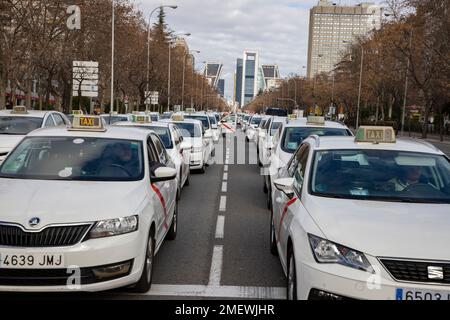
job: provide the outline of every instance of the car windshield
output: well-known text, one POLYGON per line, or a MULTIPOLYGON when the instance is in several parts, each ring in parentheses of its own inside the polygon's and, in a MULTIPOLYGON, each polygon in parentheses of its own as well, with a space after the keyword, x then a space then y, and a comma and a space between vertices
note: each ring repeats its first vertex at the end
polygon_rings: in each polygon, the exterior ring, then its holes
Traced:
POLYGON ((282 125, 282 123, 280 122, 274 122, 272 125, 270 133, 271 136, 274 136, 278 131, 282 125))
POLYGON ((220 120, 220 115, 219 114, 215 114, 216 123, 218 123, 220 120))
POLYGON ((397 201, 417 203, 450 203, 450 161, 443 156, 420 153, 397 151, 371 150, 329 150, 316 152, 312 168, 310 187, 312 194, 320 196, 349 199, 357 199, 387 201, 397 201))
POLYGON ((0 167, 0 177, 5 178, 51 180, 100 181, 133 181, 142 180, 144 173, 142 143, 137 141, 81 137, 28 137, 21 142, 0 167))
POLYGON ((197 138, 202 136, 202 132, 200 126, 193 123, 176 123, 176 125, 180 130, 183 137, 188 138, 197 138))
POLYGON ((213 116, 208 117, 210 118, 210 123, 213 125, 217 124, 216 120, 217 119, 213 116))
POLYGON ((0 134, 17 135, 25 135, 41 127, 43 119, 35 117, 23 117, 7 116, 5 117, 0 117, 0 134))
POLYGON ((110 125, 114 124, 118 122, 124 122, 128 121, 128 117, 126 116, 118 116, 102 115, 102 117, 105 121, 106 123, 110 125))
POLYGON ((205 130, 206 130, 210 129, 210 125, 208 116, 194 115, 186 115, 185 118, 188 119, 200 120, 202 123, 205 130))
POLYGON ((250 124, 259 125, 261 123, 262 119, 263 118, 253 117, 252 118, 250 124))
POLYGON ((282 150, 288 153, 294 153, 297 149, 299 145, 303 142, 303 140, 312 135, 325 136, 348 136, 350 135, 349 131, 345 129, 319 127, 321 128, 309 127, 288 127, 285 131, 282 140, 281 146, 282 150))

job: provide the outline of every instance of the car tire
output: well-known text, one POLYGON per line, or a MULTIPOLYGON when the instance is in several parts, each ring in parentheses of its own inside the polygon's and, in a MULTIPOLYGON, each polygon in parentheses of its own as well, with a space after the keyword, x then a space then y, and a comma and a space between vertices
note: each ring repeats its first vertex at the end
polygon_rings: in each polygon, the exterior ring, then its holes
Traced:
POLYGON ((265 181, 265 177, 264 179, 263 186, 263 191, 266 195, 268 193, 268 189, 265 181))
POLYGON ((207 163, 203 162, 203 165, 201 169, 199 170, 201 174, 205 174, 206 170, 206 164, 207 163))
POLYGON ((176 201, 174 212, 174 214, 172 222, 166 237, 167 240, 172 241, 176 239, 178 227, 178 201, 176 201))
POLYGON ((184 186, 189 186, 190 184, 190 173, 188 173, 184 186))
POLYGON ((291 246, 288 251, 287 260, 287 295, 286 293, 287 300, 298 300, 297 291, 297 286, 296 269, 295 258, 292 246, 291 246))
POLYGON ((276 242, 275 229, 273 219, 273 211, 271 211, 270 230, 270 251, 272 255, 277 256, 278 256, 277 241, 276 242))
POLYGON ((248 144, 249 142, 249 140, 247 136, 246 139, 245 139, 248 144))
POLYGON ((224 133, 222 133, 222 137, 225 138, 226 138, 226 134, 224 133))
POLYGON ((150 232, 149 239, 147 243, 144 266, 141 277, 133 289, 134 292, 139 293, 145 293, 149 291, 151 287, 153 275, 154 256, 155 244, 155 238, 153 228, 150 232))

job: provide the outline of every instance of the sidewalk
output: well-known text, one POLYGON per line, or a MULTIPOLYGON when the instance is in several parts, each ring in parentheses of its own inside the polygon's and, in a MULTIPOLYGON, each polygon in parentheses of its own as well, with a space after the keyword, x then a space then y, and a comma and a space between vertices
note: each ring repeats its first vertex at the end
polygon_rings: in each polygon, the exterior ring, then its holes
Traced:
MULTIPOLYGON (((449 144, 450 146, 450 136, 446 135, 443 136, 444 141, 440 141, 440 136, 437 134, 428 134, 426 139, 424 140, 431 142, 436 142, 444 144, 449 144)), ((422 137, 422 134, 418 132, 411 132, 411 138, 414 138, 422 140, 421 135, 422 137)), ((405 137, 409 137, 409 133, 405 131, 404 136, 405 137)))

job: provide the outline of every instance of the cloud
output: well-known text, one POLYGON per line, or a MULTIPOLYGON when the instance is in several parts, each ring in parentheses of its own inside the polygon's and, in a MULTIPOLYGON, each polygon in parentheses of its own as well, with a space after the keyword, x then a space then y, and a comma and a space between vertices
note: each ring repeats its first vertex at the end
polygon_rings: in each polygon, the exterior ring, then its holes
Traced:
MULTIPOLYGON (((291 73, 302 74, 306 72, 301 68, 307 64, 307 55, 309 24, 309 9, 317 4, 317 0, 276 0, 167 0, 164 5, 175 4, 179 6, 177 10, 167 9, 167 22, 174 31, 192 33, 188 40, 190 48, 202 51, 196 62, 207 61, 218 61, 224 64, 224 77, 226 81, 226 95, 230 100, 233 95, 233 75, 236 65, 236 59, 241 57, 245 49, 260 50, 260 60, 262 64, 278 64, 283 77, 291 73)), ((153 8, 161 5, 161 0, 137 0, 136 4, 147 16, 153 8)), ((342 1, 342 4, 355 4, 356 1, 347 1, 342 1)), ((152 22, 157 19, 154 15, 152 22)))

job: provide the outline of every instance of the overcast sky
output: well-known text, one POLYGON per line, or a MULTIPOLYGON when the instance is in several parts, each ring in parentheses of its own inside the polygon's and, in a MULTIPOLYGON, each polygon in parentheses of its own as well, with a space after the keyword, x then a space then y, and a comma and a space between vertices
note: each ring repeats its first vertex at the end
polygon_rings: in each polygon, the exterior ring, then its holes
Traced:
MULTIPOLYGON (((147 18, 151 10, 160 5, 179 5, 177 10, 167 9, 167 21, 170 27, 176 32, 193 33, 187 40, 191 50, 200 50, 201 54, 196 58, 197 68, 201 67, 201 61, 212 61, 224 63, 224 69, 222 75, 226 82, 226 98, 231 100, 233 95, 233 75, 236 65, 236 59, 242 57, 244 50, 259 50, 261 64, 278 64, 283 77, 291 73, 303 75, 307 72, 301 67, 307 65, 307 58, 309 15, 310 8, 318 3, 318 0, 164 0, 135 0, 138 8, 142 10, 147 18)), ((333 0, 339 4, 353 5, 362 1, 350 0, 333 0)), ((369 2, 381 3, 383 0, 373 0, 369 2)), ((152 24, 156 19, 156 14, 152 18, 152 24)))

